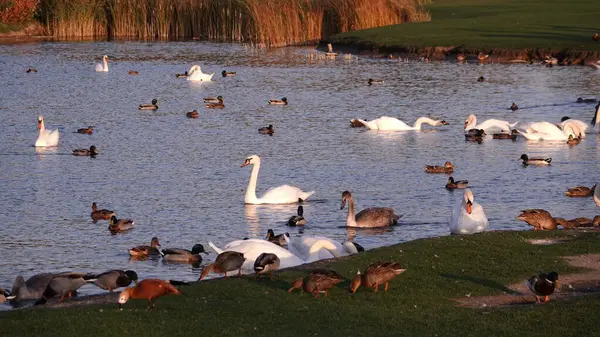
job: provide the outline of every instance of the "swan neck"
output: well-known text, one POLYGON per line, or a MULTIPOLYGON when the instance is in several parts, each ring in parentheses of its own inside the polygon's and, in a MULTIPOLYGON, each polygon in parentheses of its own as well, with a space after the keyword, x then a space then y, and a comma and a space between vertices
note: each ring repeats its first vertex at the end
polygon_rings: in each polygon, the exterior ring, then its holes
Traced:
POLYGON ((421 129, 422 124, 425 123, 430 125, 435 126, 437 122, 430 118, 426 117, 419 117, 421 118, 417 119, 414 125, 414 128, 418 130, 421 129))
POLYGON ((328 250, 335 258, 343 256, 338 251, 335 246, 334 246, 329 242, 325 240, 320 240, 313 243, 313 244, 310 248, 309 252, 309 256, 307 261, 315 261, 319 259, 315 257, 318 256, 319 250, 324 249, 328 250))
POLYGON ((245 201, 247 203, 255 202, 257 200, 256 193, 257 180, 260 167, 260 162, 256 162, 258 163, 253 164, 253 168, 252 168, 250 180, 246 190, 245 201))
POLYGON ((596 106, 596 110, 593 118, 591 122, 591 125, 593 129, 596 129, 600 124, 600 103, 596 106))
POLYGON ((356 227, 355 212, 355 207, 354 202, 352 198, 349 198, 348 205, 347 225, 349 227, 356 227))

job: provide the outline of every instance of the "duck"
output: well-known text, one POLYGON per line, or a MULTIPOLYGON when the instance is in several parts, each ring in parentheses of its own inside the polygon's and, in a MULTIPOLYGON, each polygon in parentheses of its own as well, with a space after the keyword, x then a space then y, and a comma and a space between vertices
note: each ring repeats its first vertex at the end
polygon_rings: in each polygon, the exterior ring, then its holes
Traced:
POLYGON ((553 218, 549 212, 543 209, 527 209, 520 212, 522 213, 515 218, 518 220, 524 221, 529 225, 533 226, 533 230, 557 230, 557 222, 555 218, 553 218))
POLYGON ((320 292, 324 292, 326 297, 328 295, 328 291, 332 288, 337 284, 342 282, 343 278, 335 272, 330 270, 316 270, 311 272, 310 272, 308 276, 304 278, 300 278, 294 281, 288 291, 289 294, 295 289, 303 289, 305 292, 313 294, 315 298, 318 298, 320 292))
POLYGON ((572 188, 568 188, 568 192, 564 192, 565 195, 569 197, 588 197, 593 195, 595 191, 596 187, 596 185, 591 186, 593 187, 581 186, 577 186, 572 188))
POLYGON ((470 129, 465 131, 465 141, 475 142, 480 143, 482 143, 484 138, 486 135, 485 131, 482 129, 470 129))
POLYGON ((571 133, 568 138, 566 142, 567 144, 572 146, 575 145, 579 144, 581 141, 581 136, 576 137, 575 139, 571 133))
POLYGON ((371 130, 390 131, 398 131, 421 130, 423 124, 427 124, 436 127, 450 124, 444 120, 435 120, 428 117, 421 117, 416 120, 413 126, 411 126, 400 120, 394 117, 382 116, 382 117, 369 121, 360 119, 356 119, 360 122, 366 127, 371 130))
POLYGON ((209 103, 205 104, 205 107, 211 109, 221 109, 225 107, 225 106, 222 99, 217 103, 209 103))
POLYGON ((507 139, 516 140, 518 134, 519 134, 518 130, 514 129, 509 133, 504 133, 506 132, 498 133, 493 133, 493 139, 507 139))
POLYGON ((31 67, 27 69, 26 72, 27 73, 36 73, 38 72, 36 68, 31 67))
POLYGON ((576 103, 594 103, 598 102, 598 100, 593 98, 589 99, 585 99, 581 97, 578 97, 576 101, 576 103))
POLYGON ((303 236, 291 237, 286 237, 289 251, 303 260, 308 263, 324 259, 328 259, 357 254, 365 249, 359 244, 351 241, 346 241, 342 244, 324 236, 302 235, 303 236), (317 250, 314 249, 317 243, 322 243, 327 245, 317 250))
POLYGON ((452 176, 450 176, 445 187, 450 190, 460 188, 467 188, 468 186, 468 181, 466 180, 457 180, 456 182, 452 176))
POLYGON ((489 54, 485 54, 481 52, 478 55, 478 60, 483 63, 489 56, 489 54))
POLYGON ((225 279, 227 279, 227 272, 238 270, 237 274, 238 278, 242 275, 241 269, 245 261, 244 254, 239 252, 233 251, 226 251, 219 254, 214 263, 210 264, 203 269, 199 278, 198 281, 200 281, 212 272, 215 273, 223 274, 225 279))
POLYGON ((184 73, 181 73, 175 74, 176 79, 177 78, 186 78, 188 76, 188 72, 186 70, 184 73))
POLYGON ((369 78, 368 81, 368 85, 379 84, 383 84, 384 82, 384 80, 379 79, 375 79, 369 78))
POLYGON ((109 71, 108 64, 108 56, 106 55, 105 54, 102 58, 102 63, 100 63, 96 64, 95 69, 96 72, 107 72, 109 71))
POLYGON ((469 188, 465 188, 461 199, 457 201, 452 211, 449 224, 449 227, 451 234, 472 234, 482 232, 487 230, 489 226, 489 222, 481 205, 474 200, 473 192, 469 188))
POLYGON ((120 293, 118 301, 120 310, 122 309, 124 304, 130 299, 144 299, 148 300, 148 309, 155 308, 154 299, 170 294, 177 295, 181 295, 181 292, 174 286, 167 281, 156 279, 145 279, 141 281, 134 287, 127 288, 120 293))
POLYGON ((281 262, 277 255, 272 253, 263 253, 258 256, 254 263, 254 270, 257 276, 262 275, 268 273, 271 280, 273 279, 273 272, 279 268, 281 262))
POLYGON ((341 210, 345 208, 346 202, 348 205, 348 212, 346 224, 347 227, 356 227, 371 228, 392 226, 397 225, 401 216, 396 215, 394 210, 392 208, 376 207, 368 208, 361 211, 355 215, 355 207, 353 198, 350 191, 345 191, 342 193, 341 210))
POLYGON ((222 77, 232 77, 236 76, 236 72, 228 72, 225 70, 223 70, 221 74, 222 74, 222 77))
POLYGON ((0 304, 11 300, 15 298, 17 296, 12 296, 8 291, 2 288, 0 288, 0 304))
POLYGON ((39 131, 39 135, 34 145, 36 147, 53 147, 58 145, 59 139, 59 130, 46 130, 43 116, 39 115, 37 119, 39 131))
POLYGON ((559 217, 555 217, 556 223, 566 229, 571 229, 585 227, 596 227, 600 226, 600 214, 591 219, 586 217, 579 217, 574 219, 568 220, 559 217))
POLYGON ((266 127, 262 127, 258 129, 259 134, 265 134, 272 135, 274 134, 274 130, 273 125, 272 126, 271 124, 266 127))
POLYGON ((299 204, 297 211, 297 215, 291 216, 288 221, 287 224, 292 227, 299 226, 304 226, 307 222, 307 221, 303 216, 303 206, 299 204))
POLYGON ((90 215, 94 223, 95 223, 99 220, 109 220, 114 216, 116 215, 114 211, 109 210, 105 209, 99 209, 98 210, 97 205, 94 201, 92 204, 92 211, 90 215))
POLYGON ((223 96, 220 95, 216 97, 206 97, 203 99, 204 103, 219 103, 224 101, 224 100, 223 96))
POLYGON ((463 54, 457 54, 456 57, 458 62, 464 62, 466 60, 466 56, 463 54))
POLYGON ((520 158, 523 162, 523 165, 528 166, 526 165, 531 165, 546 166, 551 164, 552 158, 541 158, 539 157, 529 158, 527 154, 522 154, 520 158))
POLYGON ((137 286, 138 282, 138 276, 136 272, 131 270, 111 270, 92 276, 94 280, 93 284, 104 290, 111 292, 116 289, 129 286, 133 281, 137 286))
POLYGON ((272 229, 268 229, 267 233, 266 238, 269 242, 271 242, 280 246, 287 245, 288 240, 290 236, 289 233, 279 234, 280 235, 275 235, 273 230, 272 229))
POLYGON ((507 109, 509 109, 513 111, 515 111, 519 109, 519 107, 513 102, 511 106, 507 109))
POLYGON ((142 245, 131 248, 127 251, 129 252, 130 256, 139 257, 147 257, 151 255, 161 255, 160 249, 156 248, 161 246, 159 241, 157 237, 153 237, 151 240, 150 246, 142 245))
POLYGON ((16 277, 11 290, 12 297, 10 300, 14 302, 19 303, 26 300, 37 300, 41 298, 49 283, 51 279, 55 277, 55 273, 42 273, 31 276, 27 281, 20 275, 16 277))
POLYGON ((35 304, 44 304, 49 299, 56 296, 60 296, 60 302, 64 301, 65 297, 72 297, 73 292, 74 292, 84 285, 96 281, 93 279, 89 279, 88 274, 79 272, 65 272, 54 274, 50 280, 40 299, 35 304))
POLYGON ((81 128, 77 129, 77 133, 84 134, 92 134, 93 132, 93 127, 91 126, 86 127, 88 128, 81 128))
POLYGON ((208 255, 208 252, 206 252, 202 244, 195 244, 191 250, 176 248, 164 249, 160 252, 162 253, 163 261, 169 262, 184 263, 197 264, 201 263, 202 259, 201 253, 208 255))
POLYGON ((593 199, 595 203, 599 208, 600 206, 600 189, 598 188, 597 187, 594 191, 593 199))
POLYGON ((75 156, 89 156, 93 157, 97 155, 98 153, 96 148, 93 144, 89 149, 76 149, 72 151, 72 154, 75 156))
POLYGON ((252 155, 247 157, 241 167, 244 167, 249 165, 253 165, 250 180, 247 187, 244 200, 245 204, 282 204, 297 203, 306 201, 309 197, 315 193, 315 191, 305 192, 296 187, 284 185, 269 189, 260 199, 256 195, 256 190, 257 182, 261 161, 260 157, 257 155, 252 155))
POLYGON ((187 73, 188 74, 187 79, 189 81, 195 81, 210 82, 214 74, 214 72, 209 74, 207 73, 203 73, 200 66, 198 65, 193 65, 187 73))
MULTIPOLYGON (((350 120, 350 126, 353 127, 365 127, 365 123, 364 125, 359 119, 355 118, 350 120)), ((365 119, 363 121, 367 122, 369 120, 365 119)))
POLYGON ((139 110, 156 110, 159 108, 157 99, 153 99, 151 103, 152 104, 140 104, 138 107, 139 110))
POLYGON ((599 39, 599 35, 598 33, 594 33, 592 37, 593 40, 595 41, 599 41, 600 37, 599 39))
POLYGON ((380 262, 369 265, 362 275, 359 270, 351 282, 350 287, 350 292, 355 293, 361 285, 368 288, 372 288, 377 293, 380 285, 385 284, 384 291, 387 291, 389 286, 389 281, 407 270, 402 268, 398 262, 380 262))
POLYGON ((546 304, 549 300, 549 296, 554 292, 556 288, 559 288, 559 277, 557 272, 553 271, 547 274, 541 273, 528 279, 526 284, 529 289, 535 296, 537 304, 546 304), (544 302, 541 302, 540 297, 544 297, 544 302))
POLYGON ((444 165, 445 166, 434 166, 426 165, 424 169, 425 172, 430 173, 451 173, 454 171, 454 167, 452 163, 448 161, 446 161, 444 165))
POLYGON ((133 220, 129 219, 119 219, 114 215, 110 218, 109 223, 109 230, 113 233, 123 232, 134 228, 135 223, 133 220))
POLYGON ((279 100, 276 99, 268 100, 268 104, 273 105, 288 105, 288 101, 286 97, 283 97, 279 100))
POLYGON ((194 111, 188 112, 186 113, 186 117, 191 118, 198 118, 199 116, 199 114, 197 110, 192 110, 194 111))
POLYGON ((489 119, 477 125, 477 117, 473 114, 468 116, 465 122, 464 127, 465 130, 476 129, 482 129, 487 132, 490 129, 499 129, 502 131, 512 130, 517 123, 519 122, 511 123, 503 120, 489 119))
POLYGON ((137 75, 140 73, 137 71, 133 70, 129 70, 128 73, 130 75, 137 75))
POLYGON ((484 82, 486 81, 485 77, 481 76, 477 79, 477 82, 484 82))

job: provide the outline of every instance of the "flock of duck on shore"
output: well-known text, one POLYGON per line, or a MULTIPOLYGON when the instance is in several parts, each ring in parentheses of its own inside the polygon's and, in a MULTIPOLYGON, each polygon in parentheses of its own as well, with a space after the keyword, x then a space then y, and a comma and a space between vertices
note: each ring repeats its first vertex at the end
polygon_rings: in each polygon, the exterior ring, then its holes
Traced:
MULTIPOLYGON (((356 254, 364 250, 359 244, 347 241, 341 244, 323 236, 310 236, 292 237, 287 233, 276 235, 270 228, 265 239, 246 239, 233 241, 220 248, 209 241, 210 248, 218 254, 214 262, 203 268, 198 281, 212 273, 221 274, 226 278, 232 274, 242 276, 242 271, 253 270, 257 276, 268 275, 272 279, 274 271, 324 259, 356 254)), ((37 274, 26 280, 20 275, 15 280, 11 292, 0 289, 0 303, 8 300, 14 303, 31 300, 40 305, 53 297, 60 297, 60 302, 84 285, 90 283, 110 292, 122 287, 128 287, 119 294, 119 306, 131 299, 146 299, 151 307, 155 298, 168 294, 181 294, 175 285, 185 285, 185 282, 150 279, 139 281, 137 273, 131 270, 111 270, 101 273, 70 272, 37 274)), ((518 122, 490 119, 478 123, 476 115, 469 115, 464 124, 465 140, 481 143, 490 131, 495 139, 516 139, 520 136, 528 140, 543 141, 565 141, 570 145, 575 145, 585 138, 587 134, 600 132, 600 103, 598 103, 591 124, 565 116, 557 123, 544 121, 532 123, 522 128, 516 128, 518 122)), ((445 187, 450 190, 463 189, 463 195, 453 208, 449 221, 449 229, 452 234, 472 234, 487 230, 489 225, 483 207, 475 201, 467 180, 457 180, 450 176, 445 187)), ((256 189, 261 160, 256 154, 246 158, 241 167, 253 165, 244 200, 246 204, 280 204, 303 203, 316 191, 305 192, 297 187, 284 185, 269 189, 261 196, 257 198, 256 189)), ((356 213, 352 192, 344 191, 341 196, 341 210, 348 206, 346 227, 377 228, 397 225, 401 217, 392 208, 372 207, 356 213)), ((202 253, 207 254, 202 244, 196 244, 191 249, 175 248, 162 249, 158 237, 153 237, 148 245, 139 245, 128 250, 133 259, 162 259, 167 262, 198 264, 202 262, 202 253)), ((389 281, 406 270, 396 261, 372 263, 350 281, 350 290, 353 294, 362 286, 378 291, 380 285, 387 291, 389 281)), ((516 217, 537 229, 556 229, 558 224, 567 229, 600 226, 600 215, 593 218, 578 218, 570 220, 551 216, 548 211, 541 209, 524 210, 516 217)), ((444 120, 421 117, 412 126, 394 117, 383 116, 373 120, 355 118, 349 122, 351 126, 383 131, 419 131, 425 123, 434 127, 450 125, 444 120)), ((330 270, 314 270, 304 278, 294 281, 289 291, 300 288, 317 297, 344 280, 340 275, 330 270)), ((96 203, 92 203, 91 219, 95 222, 109 220, 109 231, 116 234, 136 228, 132 219, 118 219, 114 210, 98 209, 96 203)), ((558 273, 552 272, 535 276, 527 281, 539 304, 544 303, 558 284, 558 273)), ((59 132, 45 129, 43 116, 38 116, 39 135, 34 145, 38 147, 58 146, 59 132)), ((565 195, 571 197, 593 197, 594 202, 600 207, 600 191, 594 186, 577 186, 568 190, 565 195)), ((214 73, 203 73, 199 65, 193 65, 190 70, 175 76, 192 81, 211 81, 214 73)), ((454 166, 449 160, 442 166, 429 165, 424 168, 425 173, 442 173, 450 175, 454 173, 454 166)), ((302 204, 288 222, 288 227, 303 226, 309 222, 304 218, 302 204)), ((531 158, 525 153, 519 157, 524 165, 551 165, 551 158, 531 158)), ((220 96, 205 98, 206 108, 224 108, 224 97, 220 96)), ((89 149, 74 149, 73 155, 95 157, 99 152, 93 144, 89 149)), ((102 64, 96 65, 96 72, 108 72, 108 56, 104 55, 102 64)), ((151 104, 140 104, 138 110, 157 110, 158 102, 155 98, 151 104)), ((273 124, 259 129, 260 134, 274 135, 273 124)), ((288 105, 287 97, 269 101, 273 105, 288 105)), ((93 134, 93 126, 76 130, 81 134, 93 134)), ((577 103, 596 103, 595 99, 578 98, 577 103)), ((383 84, 385 80, 369 79, 367 85, 383 84)), ((195 110, 186 114, 188 118, 197 118, 199 113, 195 110)), ((222 77, 236 76, 236 72, 222 71, 222 77)), ((514 102, 508 109, 515 111, 519 109, 514 102)), ((130 70, 129 75, 138 75, 138 71, 130 70)), ((33 67, 26 72, 38 72, 33 67)))

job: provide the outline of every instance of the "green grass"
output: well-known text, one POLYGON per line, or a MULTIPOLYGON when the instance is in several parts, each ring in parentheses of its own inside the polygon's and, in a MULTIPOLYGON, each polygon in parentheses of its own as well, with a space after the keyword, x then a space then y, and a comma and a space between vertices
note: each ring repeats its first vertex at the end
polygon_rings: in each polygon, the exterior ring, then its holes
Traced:
POLYGON ((434 4, 428 5, 432 18, 430 22, 403 24, 344 33, 333 36, 328 40, 335 43, 361 44, 379 47, 416 47, 461 46, 468 50, 497 48, 518 50, 539 48, 557 50, 569 49, 584 51, 600 51, 600 43, 592 40, 593 33, 600 32, 600 2, 593 0, 550 1, 542 0, 434 0, 434 4))
POLYGON ((329 296, 316 299, 305 293, 286 293, 290 281, 307 273, 299 269, 282 272, 272 281, 249 278, 209 281, 181 288, 183 295, 163 297, 157 301, 157 309, 151 312, 145 311, 145 301, 130 301, 120 313, 116 304, 60 309, 27 309, 0 313, 0 335, 7 336, 193 336, 396 336, 400 335, 423 336, 476 336, 489 335, 520 336, 557 336, 589 335, 600 330, 593 318, 600 309, 600 298, 596 295, 553 301, 545 305, 522 305, 505 308, 470 309, 457 307, 449 298, 495 294, 501 294, 509 283, 520 282, 540 271, 556 270, 562 275, 578 271, 559 257, 587 253, 600 253, 600 233, 575 234, 559 231, 555 232, 493 232, 470 236, 452 236, 419 240, 373 250, 355 256, 326 263, 325 267, 333 269, 348 279, 371 262, 385 260, 398 261, 409 270, 390 282, 390 291, 375 293, 362 288, 353 296, 347 291, 348 281, 332 290, 329 296), (572 241, 549 246, 530 245, 525 238, 574 236, 572 241))

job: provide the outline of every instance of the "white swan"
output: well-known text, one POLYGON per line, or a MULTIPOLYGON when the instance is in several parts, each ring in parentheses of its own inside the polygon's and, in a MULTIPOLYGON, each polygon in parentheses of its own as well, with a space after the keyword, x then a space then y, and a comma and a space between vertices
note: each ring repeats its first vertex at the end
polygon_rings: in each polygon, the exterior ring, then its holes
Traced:
POLYGON ((310 247, 307 260, 303 259, 284 248, 265 240, 259 239, 249 239, 245 240, 238 240, 229 242, 222 250, 209 241, 209 245, 218 255, 224 251, 234 251, 243 253, 246 260, 241 268, 252 270, 256 259, 261 253, 271 253, 276 255, 280 260, 280 268, 286 268, 295 266, 310 262, 319 260, 318 256, 321 249, 327 249, 334 257, 339 257, 337 247, 326 240, 318 240, 310 247))
POLYGON ((472 191, 468 188, 464 189, 463 197, 458 202, 453 209, 449 224, 450 230, 452 234, 470 234, 484 231, 488 229, 489 223, 481 205, 475 202, 472 191))
MULTIPOLYGON (((593 197, 595 203, 599 208, 600 206, 600 188, 595 188, 594 194, 593 197)), ((597 182, 596 186, 599 186, 597 182)))
POLYGON ((96 72, 109 72, 107 60, 108 62, 108 57, 109 56, 105 55, 101 58, 103 59, 103 63, 100 63, 96 64, 95 69, 96 72))
POLYGON ((471 129, 482 129, 486 131, 489 129, 497 128, 503 131, 508 131, 512 129, 519 122, 512 123, 512 124, 506 121, 493 119, 489 119, 485 121, 480 124, 477 124, 477 117, 472 114, 467 117, 464 128, 466 132, 471 129))
POLYGON ((187 80, 190 81, 211 81, 212 78, 214 74, 214 72, 210 74, 203 73, 199 65, 193 65, 188 72, 187 80))
POLYGON ((580 120, 571 119, 570 117, 566 116, 561 119, 561 125, 564 129, 564 124, 569 121, 578 124, 581 129, 584 133, 582 133, 582 138, 585 138, 585 132, 590 133, 600 133, 600 103, 595 106, 595 112, 590 124, 588 124, 580 120))
POLYGON ((449 125, 445 120, 434 120, 430 118, 426 117, 421 117, 417 119, 415 123, 412 127, 400 120, 396 118, 385 116, 380 117, 380 118, 369 121, 358 119, 357 120, 365 126, 371 130, 392 131, 400 131, 417 130, 421 130, 422 124, 428 124, 434 126, 449 125))
POLYGON ((533 123, 528 126, 526 130, 519 130, 520 134, 529 140, 567 140, 570 134, 577 138, 581 134, 583 138, 586 134, 582 129, 580 124, 576 121, 569 119, 558 125, 545 121, 533 123))
POLYGON ((356 254, 360 251, 354 243, 347 241, 342 244, 323 236, 303 236, 301 237, 297 237, 287 238, 288 244, 288 249, 295 255, 301 258, 307 263, 319 260, 333 258, 339 256, 344 256, 356 254), (311 253, 311 249, 318 241, 327 241, 332 245, 336 247, 337 256, 335 255, 325 248, 320 249, 317 253, 311 253))
POLYGON ((46 130, 44 122, 43 116, 38 116, 38 121, 39 135, 34 145, 36 147, 48 147, 57 146, 59 141, 59 133, 58 129, 56 130, 46 130))
POLYGON ((245 199, 245 204, 278 204, 295 203, 304 201, 314 193, 314 191, 308 192, 304 192, 296 187, 285 185, 269 189, 261 198, 256 198, 256 189, 258 174, 260 167, 260 157, 256 155, 252 155, 247 158, 241 166, 242 167, 252 164, 253 166, 249 183, 246 190, 245 199))

